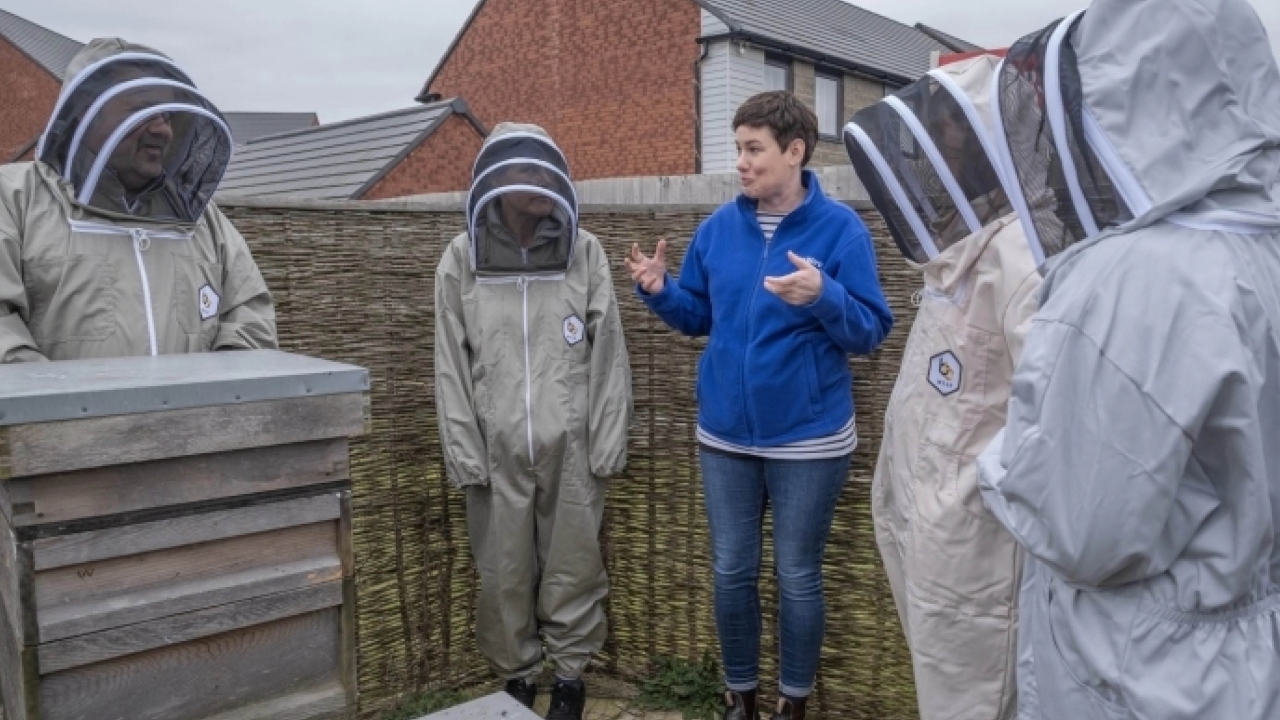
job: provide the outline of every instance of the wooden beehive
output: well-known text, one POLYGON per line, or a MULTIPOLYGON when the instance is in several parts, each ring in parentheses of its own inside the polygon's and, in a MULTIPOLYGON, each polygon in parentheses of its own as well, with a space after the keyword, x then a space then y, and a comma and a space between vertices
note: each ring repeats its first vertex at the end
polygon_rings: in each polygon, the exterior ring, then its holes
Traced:
POLYGON ((0 366, 0 691, 7 720, 303 720, 349 717, 355 710, 354 601, 348 438, 365 433, 369 421, 368 372, 359 368, 276 352, 261 351, 0 366))

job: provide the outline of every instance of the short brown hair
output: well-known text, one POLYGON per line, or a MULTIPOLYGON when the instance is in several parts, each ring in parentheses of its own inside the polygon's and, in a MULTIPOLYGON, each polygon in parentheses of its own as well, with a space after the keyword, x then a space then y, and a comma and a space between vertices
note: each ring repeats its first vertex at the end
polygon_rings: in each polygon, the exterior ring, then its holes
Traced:
POLYGON ((751 127, 767 127, 784 152, 796 139, 804 141, 805 151, 801 166, 807 166, 813 156, 819 136, 816 114, 789 91, 771 91, 756 95, 748 100, 738 109, 733 121, 733 130, 745 125, 751 127))

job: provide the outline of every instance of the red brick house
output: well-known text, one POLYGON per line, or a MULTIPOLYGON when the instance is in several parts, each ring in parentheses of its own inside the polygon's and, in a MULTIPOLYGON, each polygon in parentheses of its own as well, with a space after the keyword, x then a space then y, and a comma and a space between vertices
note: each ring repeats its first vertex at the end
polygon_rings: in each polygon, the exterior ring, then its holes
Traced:
POLYGON ((64 70, 71 59, 81 48, 81 44, 0 9, 0 99, 0 164, 29 157, 37 139, 47 123, 61 88, 64 70))
MULTIPOLYGON (((487 131, 460 101, 447 101, 321 127, 315 113, 224 112, 237 149, 220 190, 225 194, 338 199, 377 199, 465 189, 470 183, 470 167, 487 131)), ((0 163, 31 159, 39 135, 43 132, 60 91, 68 64, 83 44, 0 9, 0 147, 0 163)))
MULTIPOLYGON (((0 107, 0 163, 30 159, 38 136, 43 132, 63 83, 66 68, 83 44, 0 9, 0 95, 5 101, 0 107)), ((319 125, 316 113, 246 112, 225 112, 225 117, 237 146, 260 136, 319 125)))
POLYGON ((895 88, 920 78, 942 54, 977 50, 975 46, 928 27, 904 25, 838 0, 481 0, 426 83, 417 100, 428 103, 443 97, 465 97, 476 115, 489 125, 508 120, 535 122, 546 127, 564 149, 578 179, 646 175, 675 175, 733 170, 731 119, 736 108, 750 96, 768 89, 791 89, 817 111, 825 140, 816 151, 815 164, 848 164, 837 135, 850 115, 895 88))

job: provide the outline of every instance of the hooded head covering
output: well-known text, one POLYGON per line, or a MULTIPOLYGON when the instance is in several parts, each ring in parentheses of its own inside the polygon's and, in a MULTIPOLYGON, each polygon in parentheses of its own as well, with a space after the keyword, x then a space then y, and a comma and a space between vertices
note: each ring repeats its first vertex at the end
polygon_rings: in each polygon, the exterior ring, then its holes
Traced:
POLYGON ((214 105, 202 96, 189 77, 166 56, 152 49, 116 39, 98 39, 89 43, 69 64, 65 82, 48 125, 38 144, 36 157, 69 183, 79 206, 163 222, 193 223, 198 220, 211 200, 231 158, 233 142, 224 118, 214 105), (146 184, 127 193, 121 173, 137 173, 139 164, 146 184))
POLYGON ((997 127, 1002 158, 1012 191, 1025 197, 1047 194, 1054 200, 1022 215, 1033 253, 1040 262, 1085 239, 1098 238, 1111 228, 1134 229, 1162 220, 1223 226, 1275 226, 1280 220, 1276 189, 1280 158, 1280 78, 1264 30, 1253 9, 1243 0, 1149 0, 1142 2, 1100 2, 1017 42, 1006 57, 997 80, 997 127))
POLYGON ((903 254, 911 261, 923 264, 1014 211, 992 158, 993 141, 990 132, 989 96, 994 60, 985 56, 935 70, 920 80, 854 115, 844 132, 846 148, 857 171, 903 254))
POLYGON ((482 147, 473 167, 473 179, 467 202, 467 220, 473 270, 479 275, 539 275, 564 273, 571 263, 577 238, 578 204, 565 156, 547 133, 536 125, 504 123, 497 126, 482 147), (523 247, 514 236, 514 229, 505 226, 503 203, 522 203, 524 212, 534 212, 539 218, 533 243, 523 247))

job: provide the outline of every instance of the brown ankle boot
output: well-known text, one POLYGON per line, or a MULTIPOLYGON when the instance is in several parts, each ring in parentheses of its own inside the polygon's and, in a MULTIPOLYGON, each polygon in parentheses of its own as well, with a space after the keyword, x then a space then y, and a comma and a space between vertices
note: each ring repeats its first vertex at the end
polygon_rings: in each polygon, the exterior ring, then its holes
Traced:
POLYGON ((757 691, 753 689, 746 691, 725 691, 726 708, 723 720, 759 720, 757 705, 757 691))
POLYGON ((784 696, 779 702, 778 710, 773 716, 773 720, 804 720, 806 713, 805 709, 807 698, 789 698, 784 696))

